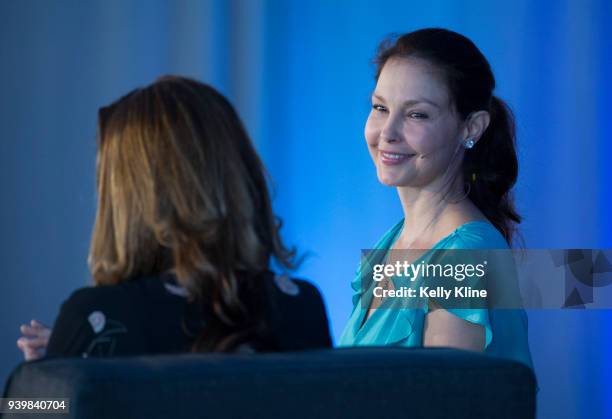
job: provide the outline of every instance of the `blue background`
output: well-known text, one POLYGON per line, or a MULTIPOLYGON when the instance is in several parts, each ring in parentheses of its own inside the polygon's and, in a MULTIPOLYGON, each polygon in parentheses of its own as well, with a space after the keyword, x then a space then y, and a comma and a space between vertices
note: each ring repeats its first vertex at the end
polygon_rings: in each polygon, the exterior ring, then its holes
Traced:
MULTIPOLYGON (((167 72, 196 77, 217 87, 234 102, 275 181, 275 210, 285 220, 284 239, 312 254, 299 273, 317 283, 325 295, 335 336, 339 335, 351 309, 350 283, 362 248, 369 248, 402 214, 395 191, 379 185, 362 137, 373 81, 372 57, 379 41, 386 35, 431 26, 451 28, 470 37, 490 60, 498 81, 497 94, 508 101, 517 115, 521 167, 516 200, 525 220, 521 227, 528 248, 612 248, 611 150, 612 38, 612 3, 604 0, 491 2, 487 1, 279 1, 269 0, 219 1, 4 1, 0 2, 0 224, 0 254, 3 271, 0 288, 0 377, 5 377, 21 357, 15 345, 19 324, 35 317, 52 324, 60 303, 72 290, 89 282, 86 259, 95 206, 94 184, 95 122, 97 108, 167 72)), ((612 350, 611 312, 542 311, 529 313, 531 346, 540 386, 538 409, 542 418, 612 417, 610 394, 612 363, 606 355, 612 350)))

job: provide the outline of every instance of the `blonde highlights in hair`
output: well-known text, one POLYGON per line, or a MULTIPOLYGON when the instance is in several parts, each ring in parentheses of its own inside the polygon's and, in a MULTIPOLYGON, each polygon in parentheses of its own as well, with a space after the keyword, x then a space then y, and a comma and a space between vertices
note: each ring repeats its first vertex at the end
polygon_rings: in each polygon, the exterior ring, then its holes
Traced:
POLYGON ((233 108, 225 98, 211 87, 190 79, 178 77, 164 77, 147 87, 133 91, 99 112, 97 171, 98 204, 89 257, 89 266, 96 284, 113 284, 134 278, 171 272, 192 297, 201 302, 207 327, 194 344, 195 350, 228 350, 248 340, 264 326, 255 312, 262 307, 254 307, 259 299, 247 301, 242 297, 253 285, 247 283, 253 275, 267 270, 272 257, 282 266, 292 270, 295 251, 284 247, 279 234, 280 222, 273 214, 264 167, 233 108))

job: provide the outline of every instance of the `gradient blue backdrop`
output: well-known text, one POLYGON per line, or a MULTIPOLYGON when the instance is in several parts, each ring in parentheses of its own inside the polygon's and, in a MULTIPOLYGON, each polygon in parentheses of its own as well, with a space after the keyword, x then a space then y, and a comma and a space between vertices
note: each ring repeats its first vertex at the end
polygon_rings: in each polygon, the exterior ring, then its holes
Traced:
MULTIPOLYGON (((394 190, 379 186, 364 144, 363 131, 373 84, 371 59, 379 41, 387 34, 436 25, 456 30, 472 38, 490 60, 498 80, 497 94, 508 101, 517 115, 521 168, 517 192, 518 205, 525 218, 522 230, 528 247, 586 248, 612 247, 610 142, 612 3, 604 0, 491 2, 487 1, 293 1, 255 0, 233 1, 4 1, 0 2, 0 186, 2 190, 0 251, 3 273, 0 292, 0 377, 5 377, 21 357, 15 346, 19 324, 35 317, 51 324, 64 297, 89 281, 86 258, 94 210, 95 119, 97 108, 167 72, 201 78, 224 92, 238 108, 276 183, 275 209, 285 221, 284 237, 312 255, 299 273, 316 281, 326 298, 334 332, 338 337, 351 309, 349 284, 359 258, 359 249, 371 246, 402 214, 394 190)), ((531 346, 541 389, 538 410, 542 418, 612 417, 609 387, 612 374, 610 312, 529 312, 531 346)))

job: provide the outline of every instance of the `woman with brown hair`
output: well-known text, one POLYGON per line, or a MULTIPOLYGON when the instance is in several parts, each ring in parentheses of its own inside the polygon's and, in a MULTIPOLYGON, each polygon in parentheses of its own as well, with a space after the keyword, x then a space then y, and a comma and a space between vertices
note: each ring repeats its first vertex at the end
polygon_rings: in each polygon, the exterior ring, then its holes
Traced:
MULTIPOLYGON (((147 87, 133 91, 99 112, 97 171, 98 204, 89 257, 89 265, 96 286, 77 290, 63 305, 48 342, 47 356, 100 356, 163 353, 187 351, 292 350, 331 346, 325 307, 318 290, 307 282, 276 275, 268 269, 272 260, 288 271, 294 268, 295 252, 284 247, 279 234, 280 225, 272 210, 264 168, 235 110, 223 96, 207 85, 182 77, 164 77, 147 87)), ((25 335, 17 342, 28 359, 43 356, 47 332, 39 323, 21 327, 25 335)))
MULTIPOLYGON (((382 43, 375 59, 376 68, 371 110, 365 124, 365 140, 380 183, 396 188, 404 216, 374 246, 370 258, 364 258, 352 282, 354 308, 339 343, 343 346, 453 347, 515 360, 533 368, 528 342, 527 317, 517 297, 511 270, 499 267, 514 266, 509 250, 521 219, 514 205, 513 190, 518 174, 514 119, 506 103, 495 95, 495 78, 486 58, 473 42, 461 34, 443 28, 425 28, 394 37, 382 43), (407 306, 406 299, 373 295, 377 284, 371 279, 369 266, 401 262, 413 265, 439 263, 457 266, 485 254, 491 248, 500 261, 489 260, 487 274, 475 286, 496 293, 496 298, 514 300, 510 307, 494 306, 497 299, 486 297, 485 304, 466 308, 447 298, 419 294, 407 306)), ((419 273, 408 281, 407 287, 416 292, 427 289, 430 279, 419 273)), ((384 284, 395 291, 407 282, 401 276, 391 273, 386 276, 384 284)), ((471 303, 470 298, 462 298, 461 303, 471 303)))

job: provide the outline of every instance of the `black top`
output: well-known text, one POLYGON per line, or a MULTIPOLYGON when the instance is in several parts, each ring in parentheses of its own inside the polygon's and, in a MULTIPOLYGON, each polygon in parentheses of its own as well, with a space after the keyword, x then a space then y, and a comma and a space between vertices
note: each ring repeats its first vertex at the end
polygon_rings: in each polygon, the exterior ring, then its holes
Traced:
MULTIPOLYGON (((201 315, 195 303, 188 303, 184 289, 180 287, 169 276, 159 277, 146 277, 127 281, 116 285, 88 287, 77 290, 63 303, 47 347, 47 356, 114 356, 185 352, 190 350, 194 337, 186 326, 197 323, 201 315)), ((265 287, 267 300, 265 317, 277 351, 287 351, 331 347, 331 341, 325 307, 319 291, 307 281, 275 276, 271 271, 262 275, 260 284, 265 287)))

